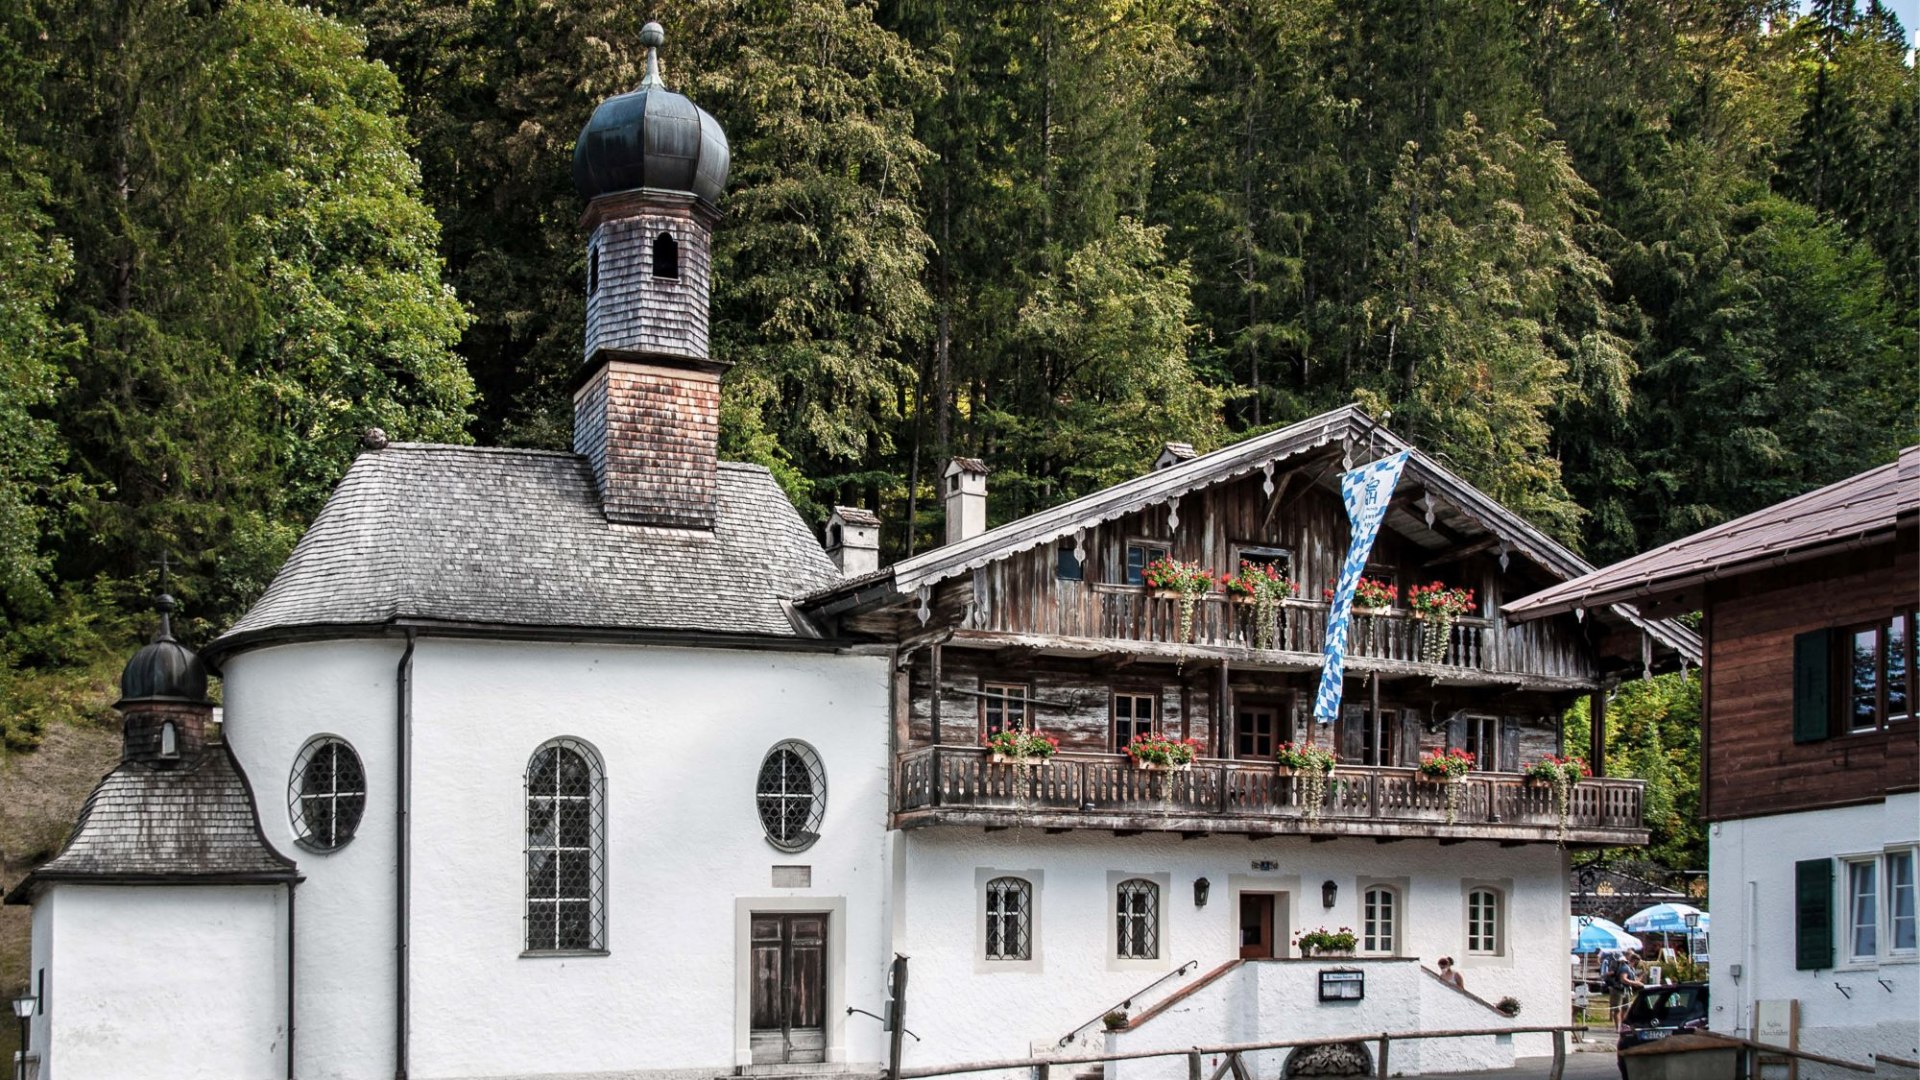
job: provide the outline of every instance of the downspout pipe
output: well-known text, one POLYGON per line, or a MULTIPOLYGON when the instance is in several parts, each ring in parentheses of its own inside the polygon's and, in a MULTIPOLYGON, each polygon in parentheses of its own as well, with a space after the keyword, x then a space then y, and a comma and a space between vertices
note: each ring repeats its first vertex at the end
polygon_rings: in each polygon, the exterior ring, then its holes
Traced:
POLYGON ((413 661, 417 631, 407 627, 405 648, 397 665, 396 680, 396 879, 395 934, 396 949, 395 1016, 395 1080, 407 1080, 409 1074, 410 900, 410 787, 413 661))
POLYGON ((287 884, 287 977, 286 1028, 287 1032, 286 1049, 286 1080, 295 1080, 296 983, 295 966, 296 957, 295 936, 295 900, 297 881, 289 880, 287 884))

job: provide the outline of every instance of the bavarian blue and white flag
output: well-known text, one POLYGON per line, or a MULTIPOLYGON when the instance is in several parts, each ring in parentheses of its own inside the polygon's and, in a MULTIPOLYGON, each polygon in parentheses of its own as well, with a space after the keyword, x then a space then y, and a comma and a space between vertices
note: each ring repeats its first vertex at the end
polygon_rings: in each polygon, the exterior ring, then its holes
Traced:
POLYGON ((1342 492, 1351 524, 1351 542, 1329 609, 1321 679, 1313 713, 1319 724, 1331 724, 1337 719, 1341 705, 1344 662, 1353 598, 1386 511, 1410 451, 1402 451, 1342 474, 1342 492))

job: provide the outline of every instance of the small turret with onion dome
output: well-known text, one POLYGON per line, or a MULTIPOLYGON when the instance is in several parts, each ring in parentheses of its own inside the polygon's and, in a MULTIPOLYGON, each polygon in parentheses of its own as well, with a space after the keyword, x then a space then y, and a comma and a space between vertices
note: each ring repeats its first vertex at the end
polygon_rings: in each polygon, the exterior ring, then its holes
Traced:
POLYGON ((120 700, 113 706, 123 715, 123 760, 164 768, 194 761, 204 748, 213 707, 208 695, 209 672, 198 654, 174 638, 170 618, 177 605, 173 597, 163 592, 154 601, 160 622, 150 642, 135 653, 122 670, 120 700))
POLYGON ((711 115, 665 85, 658 53, 666 38, 659 23, 647 23, 639 37, 647 52, 644 77, 636 89, 601 102, 576 141, 573 166, 576 188, 588 202, 583 225, 589 231, 585 272, 587 304, 583 365, 576 382, 574 449, 591 464, 607 518, 618 523, 710 531, 716 514, 719 380, 726 365, 709 354, 709 309, 712 237, 731 160, 725 133, 711 115))

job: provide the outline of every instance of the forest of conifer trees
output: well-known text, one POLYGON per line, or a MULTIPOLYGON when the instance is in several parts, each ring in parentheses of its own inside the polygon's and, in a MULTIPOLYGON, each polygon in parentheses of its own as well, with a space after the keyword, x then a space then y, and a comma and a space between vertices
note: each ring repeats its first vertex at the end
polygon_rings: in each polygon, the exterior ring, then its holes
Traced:
POLYGON ((992 519, 1001 521, 1142 471, 1165 439, 1212 447, 1356 398, 1431 453, 1600 563, 1878 464, 1915 439, 1920 285, 1920 89, 1897 18, 1848 0, 1537 0, 502 0, 6 0, 0 21, 0 719, 9 747, 27 747, 57 711, 103 707, 60 680, 123 654, 164 550, 198 641, 238 616, 290 550, 371 425, 401 439, 567 446, 567 385, 582 335, 584 254, 569 164, 575 136, 596 102, 637 82, 641 23, 666 24, 665 76, 721 120, 736 161, 717 241, 714 352, 729 361, 723 453, 771 466, 807 515, 835 501, 876 507, 894 555, 935 542, 932 476, 952 452, 984 457, 994 469, 992 519))

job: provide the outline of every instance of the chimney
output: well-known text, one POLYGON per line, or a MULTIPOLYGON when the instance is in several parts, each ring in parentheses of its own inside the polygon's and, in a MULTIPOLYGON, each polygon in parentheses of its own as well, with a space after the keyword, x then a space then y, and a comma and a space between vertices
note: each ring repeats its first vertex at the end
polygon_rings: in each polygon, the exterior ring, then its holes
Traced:
POLYGON ((946 544, 951 545, 981 534, 986 528, 987 469, 984 463, 975 458, 955 457, 949 463, 943 474, 944 489, 943 494, 946 524, 946 544))
POLYGON ((638 88, 602 102, 578 138, 574 160, 575 187, 587 200, 587 302, 584 359, 575 388, 574 451, 590 461, 607 518, 616 522, 703 530, 712 528, 716 514, 718 419, 721 374, 728 365, 709 356, 708 330, 712 232, 728 173, 729 151, 724 133, 710 115, 664 85, 656 53, 665 36, 658 24, 648 23, 639 38, 648 48, 646 74, 638 88))
POLYGON ((877 570, 879 566, 879 539, 880 519, 872 512, 861 508, 834 506, 828 519, 824 547, 844 576, 853 577, 877 570))
POLYGON ((1190 443, 1180 442, 1167 442, 1152 467, 1152 471, 1161 471, 1178 465, 1197 456, 1195 449, 1190 443))

